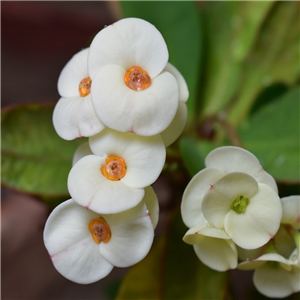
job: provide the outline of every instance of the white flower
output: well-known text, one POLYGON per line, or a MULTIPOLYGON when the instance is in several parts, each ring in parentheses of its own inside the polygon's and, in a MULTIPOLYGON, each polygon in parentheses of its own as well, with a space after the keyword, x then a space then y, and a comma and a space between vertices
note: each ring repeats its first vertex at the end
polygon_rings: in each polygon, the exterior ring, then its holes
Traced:
POLYGON ((143 200, 147 207, 147 212, 150 217, 154 230, 155 229, 157 225, 159 218, 159 204, 157 196, 154 190, 151 186, 149 186, 145 188, 145 194, 143 200))
POLYGON ((135 18, 127 18, 106 27, 97 34, 91 43, 88 61, 88 69, 93 83, 91 87, 93 104, 97 115, 106 126, 119 131, 136 133, 140 135, 149 136, 160 133, 169 126, 177 111, 179 103, 179 89, 177 80, 169 71, 165 70, 168 60, 168 50, 162 35, 153 25, 143 20, 135 18))
POLYGON ((282 215, 282 209, 280 200, 277 194, 266 184, 259 183, 252 177, 245 173, 230 173, 219 180, 208 190, 204 196, 202 203, 202 211, 205 218, 217 228, 224 228, 226 232, 238 246, 247 249, 254 249, 264 245, 275 235, 279 228, 282 215))
POLYGON ((122 133, 107 128, 89 139, 89 144, 93 155, 88 155, 77 161, 71 170, 68 179, 68 187, 71 197, 79 204, 99 213, 106 214, 117 213, 131 208, 135 206, 141 201, 144 196, 144 188, 150 185, 157 179, 161 172, 165 161, 166 152, 163 141, 159 135, 148 137, 139 136, 131 133, 122 133))
POLYGON ((183 130, 185 126, 187 117, 187 107, 186 102, 189 96, 189 93, 186 82, 180 72, 173 66, 168 62, 164 70, 169 72, 174 75, 178 83, 179 87, 179 103, 178 108, 176 114, 174 118, 170 124, 164 131, 160 133, 166 148, 170 145, 179 137, 183 130))
POLYGON ((300 198, 299 194, 294 196, 290 196, 281 198, 281 201, 283 209, 283 214, 281 222, 283 224, 287 224, 292 226, 296 229, 300 230, 300 198))
POLYGON ((74 55, 70 61, 66 64, 61 73, 58 82, 58 90, 61 97, 55 107, 53 114, 53 121, 54 127, 59 136, 67 140, 71 140, 82 136, 89 137, 99 132, 105 127, 96 115, 92 104, 90 91, 91 83, 87 67, 87 60, 89 48, 87 48, 74 55))
MULTIPOLYGON (((149 214, 154 228, 156 228, 158 222, 159 216, 159 205, 158 200, 156 194, 154 190, 151 186, 149 186, 144 189, 145 190, 145 194, 143 200, 149 210, 149 214)), ((93 154, 91 150, 88 142, 86 142, 79 146, 76 150, 73 157, 73 165, 78 161, 85 156, 93 154)))
POLYGON ((238 268, 244 270, 250 270, 255 269, 253 280, 254 284, 258 291, 268 297, 281 298, 286 297, 293 293, 300 292, 300 287, 299 280, 300 276, 299 255, 299 251, 296 249, 291 255, 290 259, 286 259, 280 255, 276 253, 271 253, 265 254, 255 260, 244 262, 238 265, 238 268))
POLYGON ((78 161, 85 156, 93 154, 91 150, 88 142, 84 142, 86 143, 81 144, 76 150, 73 156, 72 165, 72 166, 78 161))
POLYGON ((183 196, 181 208, 182 217, 185 224, 190 228, 195 226, 199 221, 203 197, 210 188, 213 185, 224 176, 233 172, 239 172, 249 174, 259 183, 263 183, 269 185, 277 194, 277 186, 275 180, 264 170, 255 156, 246 150, 241 148, 230 146, 218 148, 209 153, 205 160, 206 168, 202 170, 193 177, 186 189, 183 196))
POLYGON ((204 218, 203 214, 201 220, 198 225, 188 230, 183 239, 187 243, 193 245, 195 252, 198 257, 204 264, 213 269, 219 271, 225 271, 229 269, 234 269, 237 265, 237 250, 235 245, 228 235, 222 230, 216 228, 204 218))
POLYGON ((153 242, 154 232, 147 208, 143 202, 132 209, 121 213, 110 215, 102 215, 86 209, 70 199, 64 202, 55 208, 47 220, 44 231, 44 242, 54 266, 58 272, 68 279, 77 283, 86 284, 92 283, 101 279, 109 274, 114 266, 119 267, 127 267, 137 263, 145 257, 149 251, 153 242))
POLYGON ((231 146, 218 147, 220 148, 215 149, 208 154, 205 160, 205 164, 207 168, 215 168, 221 171, 225 175, 234 172, 240 172, 245 173, 250 175, 259 183, 263 183, 268 185, 278 194, 278 191, 276 183, 273 177, 264 170, 259 161, 253 154, 246 150, 242 148, 231 146))

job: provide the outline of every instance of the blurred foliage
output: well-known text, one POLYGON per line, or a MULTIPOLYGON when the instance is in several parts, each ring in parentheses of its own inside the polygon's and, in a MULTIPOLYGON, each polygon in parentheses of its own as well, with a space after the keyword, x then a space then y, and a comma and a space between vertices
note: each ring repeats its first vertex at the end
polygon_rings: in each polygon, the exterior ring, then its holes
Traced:
POLYGON ((67 199, 68 195, 67 184, 67 179, 72 163, 73 155, 76 149, 84 141, 79 139, 74 141, 66 141, 60 138, 55 131, 52 122, 53 104, 47 105, 27 105, 3 109, 1 115, 2 137, 1 152, 2 156, 1 169, 1 182, 5 185, 19 190, 37 195, 49 200, 55 198, 62 198, 67 199))
MULTIPOLYGON (((239 136, 239 145, 243 147, 256 155, 267 172, 271 174, 278 182, 289 184, 300 184, 300 139, 299 113, 300 111, 300 91, 299 86, 288 90, 283 86, 274 86, 274 90, 278 92, 279 96, 270 89, 262 94, 259 98, 264 97, 264 103, 259 105, 245 121, 239 126, 236 134, 239 136)), ((215 143, 195 138, 187 137, 180 138, 180 149, 182 156, 182 161, 192 177, 200 170, 205 167, 204 160, 207 154, 216 147, 215 143)), ((230 144, 227 138, 216 146, 221 146, 230 144)), ((228 130, 233 130, 231 126, 228 130)))
POLYGON ((282 82, 290 86, 294 85, 299 78, 299 47, 300 25, 299 13, 300 3, 296 1, 279 1, 274 4, 257 37, 252 50, 248 55, 242 65, 243 78, 240 84, 238 92, 235 99, 236 103, 234 107, 229 114, 229 120, 234 124, 239 124, 247 115, 258 94, 264 87, 277 82, 282 82))
POLYGON ((242 65, 245 58, 249 53, 262 24, 272 5, 272 1, 266 2, 217 2, 213 1, 204 4, 201 13, 203 21, 204 41, 204 50, 205 63, 202 75, 203 81, 201 97, 203 116, 213 114, 222 109, 232 98, 238 89, 241 81, 242 65))
POLYGON ((272 102, 265 105, 241 125, 239 129, 239 134, 245 148, 256 155, 264 167, 276 180, 291 183, 300 183, 300 177, 299 145, 300 131, 299 123, 300 93, 300 86, 290 90, 279 97, 277 97, 272 102))
POLYGON ((170 299, 174 300, 191 299, 205 300, 210 299, 230 299, 227 290, 227 273, 214 271, 202 264, 196 256, 191 246, 182 242, 182 238, 185 233, 185 229, 178 211, 172 215, 172 225, 168 231, 157 240, 151 251, 145 259, 138 264, 132 267, 123 281, 116 300, 123 300, 128 299, 132 300, 143 299, 170 299))
POLYGON ((205 3, 202 10, 204 39, 204 55, 206 64, 202 73, 204 84, 201 98, 203 110, 199 117, 200 119, 224 109, 228 114, 229 122, 234 125, 240 124, 246 117, 258 94, 265 88, 279 81, 293 86, 299 77, 299 33, 300 29, 299 18, 299 2, 285 2, 281 1, 275 2, 270 1, 253 2, 247 1, 245 2, 213 2, 205 3))

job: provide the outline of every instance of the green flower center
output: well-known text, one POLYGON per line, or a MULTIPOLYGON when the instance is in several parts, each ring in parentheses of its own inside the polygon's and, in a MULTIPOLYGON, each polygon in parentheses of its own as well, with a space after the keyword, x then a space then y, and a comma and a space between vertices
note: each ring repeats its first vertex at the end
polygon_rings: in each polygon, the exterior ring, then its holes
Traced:
POLYGON ((241 195, 242 196, 238 196, 233 202, 231 208, 233 210, 237 213, 240 214, 245 212, 246 208, 250 202, 249 199, 241 195))

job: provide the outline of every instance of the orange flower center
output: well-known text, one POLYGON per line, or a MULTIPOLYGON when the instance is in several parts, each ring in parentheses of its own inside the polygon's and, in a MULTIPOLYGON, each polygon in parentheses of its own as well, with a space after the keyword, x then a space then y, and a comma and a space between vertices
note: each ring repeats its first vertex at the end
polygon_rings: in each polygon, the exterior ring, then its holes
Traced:
POLYGON ((90 94, 91 88, 91 84, 92 82, 90 77, 85 77, 87 78, 82 79, 79 84, 79 92, 81 97, 84 97, 90 94))
POLYGON ((121 157, 115 156, 108 156, 110 157, 106 158, 105 162, 106 163, 101 166, 101 171, 104 176, 108 179, 114 181, 115 181, 119 180, 125 176, 126 172, 126 167, 127 169, 125 162, 121 157))
POLYGON ((128 72, 127 71, 124 78, 125 82, 125 83, 130 89, 138 91, 143 90, 150 86, 151 82, 151 79, 147 72, 142 69, 143 68, 136 66, 132 66, 128 72))
POLYGON ((98 218, 100 219, 93 219, 89 224, 89 229, 95 242, 98 243, 102 242, 106 243, 110 240, 111 236, 111 232, 110 228, 108 224, 103 217, 98 218))

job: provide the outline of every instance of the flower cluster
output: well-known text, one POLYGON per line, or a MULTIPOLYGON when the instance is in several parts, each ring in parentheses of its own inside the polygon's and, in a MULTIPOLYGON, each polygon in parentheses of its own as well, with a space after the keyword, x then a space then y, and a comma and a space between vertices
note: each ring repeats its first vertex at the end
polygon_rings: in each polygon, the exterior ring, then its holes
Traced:
POLYGON ((151 186, 159 176, 163 168, 166 155, 166 147, 173 143, 180 135, 185 125, 187 114, 186 102, 189 95, 187 86, 184 79, 177 69, 168 62, 168 50, 162 35, 153 25, 141 19, 127 18, 106 27, 97 34, 89 47, 74 55, 61 72, 58 82, 58 90, 61 97, 54 110, 53 121, 56 132, 64 139, 69 140, 84 136, 89 138, 88 142, 81 145, 74 154, 73 165, 68 178, 68 188, 71 198, 55 208, 47 220, 44 232, 44 242, 55 268, 65 277, 75 282, 85 284, 97 281, 109 274, 113 267, 128 267, 142 260, 150 250, 154 236, 154 229, 158 221, 159 204, 156 195, 151 186))
POLYGON ((300 291, 299 281, 300 271, 299 248, 300 196, 292 196, 279 199, 277 185, 273 177, 264 170, 255 156, 242 148, 229 146, 218 148, 209 153, 205 161, 206 168, 195 175, 188 185, 183 196, 181 210, 183 221, 189 229, 183 238, 186 243, 193 245, 196 254, 201 261, 209 267, 218 271, 224 271, 236 268, 245 270, 256 269, 254 275, 254 283, 257 289, 263 294, 270 297, 285 297, 292 293, 300 291))

